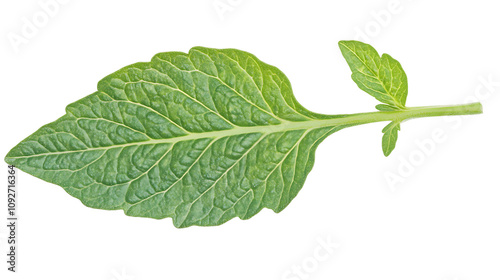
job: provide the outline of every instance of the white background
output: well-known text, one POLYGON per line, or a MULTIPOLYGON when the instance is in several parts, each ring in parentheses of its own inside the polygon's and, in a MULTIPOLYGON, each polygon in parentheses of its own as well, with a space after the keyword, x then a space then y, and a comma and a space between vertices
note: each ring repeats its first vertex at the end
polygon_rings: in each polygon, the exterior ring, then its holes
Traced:
MULTIPOLYGON (((337 46, 338 40, 361 39, 400 61, 409 78, 408 106, 457 104, 480 99, 485 114, 463 118, 434 118, 414 120, 404 123, 396 149, 390 157, 384 158, 381 148, 381 130, 385 123, 370 124, 344 130, 331 136, 320 145, 314 168, 296 199, 280 215, 266 209, 248 221, 234 219, 220 227, 175 229, 169 219, 161 220, 127 217, 120 211, 106 211, 87 208, 60 188, 24 173, 20 174, 18 274, 8 273, 4 262, 0 267, 1 279, 104 279, 108 280, 193 279, 282 279, 487 280, 500 279, 500 199, 499 166, 500 22, 498 1, 367 0, 363 1, 247 1, 243 0, 155 1, 86 1, 68 0, 43 23, 44 10, 39 4, 48 0, 1 1, 0 7, 1 155, 41 126, 63 115, 65 106, 95 91, 98 80, 126 65, 150 59, 156 53, 166 51, 186 51, 197 45, 219 48, 237 48, 251 52, 264 61, 280 68, 291 80, 296 97, 309 110, 324 113, 354 113, 374 110, 375 99, 358 89, 350 77, 350 71, 337 46), (34 18, 38 30, 26 37, 21 29, 34 18), (25 38, 20 45, 13 44, 9 38, 16 35, 25 38), (335 242, 329 253, 320 245, 328 240, 335 242), (389 183, 387 175, 399 176, 400 181, 389 183), (494 81, 486 88, 484 80, 494 81), (426 143, 425 149, 418 145, 418 141, 426 143)), ((0 232, 2 261, 6 253, 6 226, 0 226, 0 232)), ((6 191, 1 189, 0 217, 6 215, 6 191)))

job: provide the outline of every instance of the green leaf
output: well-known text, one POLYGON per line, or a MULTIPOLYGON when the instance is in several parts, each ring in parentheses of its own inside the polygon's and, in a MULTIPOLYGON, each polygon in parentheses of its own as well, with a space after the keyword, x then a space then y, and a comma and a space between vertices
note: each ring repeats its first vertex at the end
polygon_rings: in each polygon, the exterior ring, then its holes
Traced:
POLYGON ((71 195, 79 199, 89 207, 104 209, 123 209, 127 215, 160 219, 172 216, 175 227, 220 225, 234 217, 248 219, 266 207, 278 212, 284 209, 298 193, 313 165, 315 149, 326 136, 345 127, 340 125, 312 126, 312 121, 335 118, 313 113, 303 108, 294 98, 289 81, 282 72, 245 52, 232 49, 221 50, 195 47, 188 54, 177 52, 159 53, 150 62, 130 65, 104 78, 98 85, 98 91, 68 106, 64 117, 44 126, 20 143, 7 154, 6 161, 22 170, 46 181, 60 185, 71 195))
POLYGON ((398 122, 393 121, 383 128, 382 132, 384 133, 383 137, 382 138, 382 146, 383 152, 386 157, 389 156, 394 149, 395 148, 398 136, 398 132, 400 129, 400 123, 398 122))
POLYGON ((340 41, 339 46, 343 55, 347 62, 352 72, 352 78, 359 88, 371 95, 381 102, 404 110, 408 91, 408 86, 407 77, 399 62, 387 54, 383 54, 381 58, 376 50, 371 45, 356 41, 340 41))
MULTIPOLYGON (((399 106, 392 104, 376 107, 383 111, 346 115, 324 115, 311 112, 300 105, 293 95, 290 82, 280 70, 261 61, 251 54, 233 49, 215 49, 195 47, 187 53, 175 52, 159 53, 149 62, 130 65, 106 77, 98 83, 98 91, 67 106, 65 115, 53 122, 43 126, 12 149, 5 158, 6 162, 41 179, 58 185, 89 207, 111 210, 122 209, 127 215, 160 219, 171 217, 176 227, 219 225, 235 217, 247 220, 265 207, 280 213, 299 192, 313 166, 316 147, 329 135, 346 127, 381 121, 393 121, 384 131, 384 154, 388 155, 394 147, 400 122, 406 119, 434 116, 476 114, 483 112, 480 104, 408 108, 389 112, 385 111, 399 106)), ((399 98, 399 105, 405 105, 400 96, 394 95, 399 98)), ((386 73, 379 65, 379 73, 386 73)))

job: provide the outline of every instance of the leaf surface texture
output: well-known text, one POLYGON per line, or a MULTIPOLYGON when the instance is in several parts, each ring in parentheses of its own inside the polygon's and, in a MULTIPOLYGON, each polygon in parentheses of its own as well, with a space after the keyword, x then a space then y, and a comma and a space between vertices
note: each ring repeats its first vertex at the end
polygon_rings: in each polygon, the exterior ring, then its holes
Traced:
MULTIPOLYGON (((359 88, 371 95, 384 104, 404 110, 408 91, 408 84, 407 77, 400 63, 389 55, 385 53, 380 57, 377 51, 370 45, 356 41, 340 41, 339 46, 343 55, 347 62, 352 72, 352 78, 359 88)), ((383 106, 382 108, 386 109, 390 107, 383 106)))
POLYGON ((7 154, 6 161, 39 178, 58 185, 90 207, 109 210, 122 209, 127 215, 160 219, 171 217, 176 227, 219 225, 235 217, 247 220, 265 207, 278 212, 284 209, 298 193, 313 165, 315 149, 324 138, 344 127, 340 126, 319 127, 308 125, 318 120, 336 117, 312 113, 301 106, 294 97, 289 81, 280 70, 262 62, 251 54, 233 49, 215 49, 196 47, 187 53, 175 52, 160 53, 149 62, 130 65, 108 76, 99 82, 98 91, 69 105, 64 116, 44 126, 20 143, 7 154))

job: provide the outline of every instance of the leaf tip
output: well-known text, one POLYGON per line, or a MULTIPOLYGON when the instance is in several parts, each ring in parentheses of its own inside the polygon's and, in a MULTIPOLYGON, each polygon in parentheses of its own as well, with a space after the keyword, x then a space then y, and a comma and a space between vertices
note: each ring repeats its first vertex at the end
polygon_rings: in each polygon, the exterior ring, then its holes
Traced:
POLYGON ((8 165, 14 165, 15 161, 14 157, 12 155, 15 148, 15 147, 12 149, 5 155, 4 160, 8 165))

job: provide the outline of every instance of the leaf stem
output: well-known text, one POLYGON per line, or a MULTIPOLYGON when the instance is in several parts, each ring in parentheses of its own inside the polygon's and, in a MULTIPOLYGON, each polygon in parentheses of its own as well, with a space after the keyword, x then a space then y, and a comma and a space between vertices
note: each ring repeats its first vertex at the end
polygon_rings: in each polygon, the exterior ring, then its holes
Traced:
POLYGON ((377 112, 363 113, 347 115, 344 117, 339 119, 354 125, 368 123, 384 121, 395 121, 400 122, 404 120, 417 118, 441 116, 462 115, 482 114, 482 104, 477 102, 478 103, 473 103, 461 105, 441 106, 410 107, 408 107, 405 110, 377 112))

